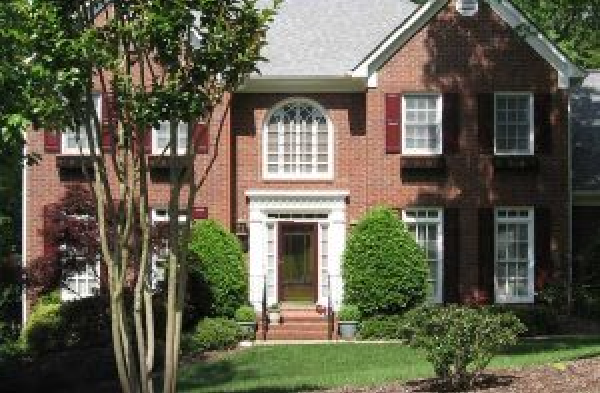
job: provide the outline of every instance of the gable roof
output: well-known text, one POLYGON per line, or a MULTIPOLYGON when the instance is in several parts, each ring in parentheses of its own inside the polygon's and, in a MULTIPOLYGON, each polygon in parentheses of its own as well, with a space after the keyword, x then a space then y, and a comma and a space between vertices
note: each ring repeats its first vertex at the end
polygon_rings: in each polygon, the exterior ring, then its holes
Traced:
MULTIPOLYGON (((388 34, 404 22, 417 8, 416 4, 408 0, 285 0, 281 5, 275 18, 267 33, 267 45, 261 54, 269 60, 258 65, 262 77, 343 77, 359 63, 364 56, 383 41, 388 34)), ((266 6, 272 2, 268 0, 260 0, 257 5, 266 6)))
MULTIPOLYGON (((569 86, 572 78, 583 78, 586 73, 569 60, 567 56, 545 37, 543 33, 512 4, 510 0, 478 0, 486 3, 510 26, 514 29, 524 27, 523 31, 531 31, 523 39, 559 73, 560 86, 564 88, 569 86)), ((359 64, 352 70, 352 76, 357 77, 369 78, 370 87, 374 85, 377 70, 418 31, 426 25, 450 0, 430 0, 418 9, 406 22, 396 30, 378 46, 359 64)))
POLYGON ((591 71, 580 87, 574 90, 571 97, 572 117, 573 151, 573 187, 574 191, 595 192, 600 192, 600 70, 591 71))

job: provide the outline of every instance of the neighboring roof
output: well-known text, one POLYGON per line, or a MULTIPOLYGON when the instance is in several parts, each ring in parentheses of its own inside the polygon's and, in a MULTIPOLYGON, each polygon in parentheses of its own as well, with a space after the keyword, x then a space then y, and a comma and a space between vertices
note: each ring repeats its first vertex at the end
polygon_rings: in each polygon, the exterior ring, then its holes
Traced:
MULTIPOLYGON (((407 18, 415 11, 418 5, 408 0, 284 0, 281 5, 277 15, 267 34, 267 45, 262 54, 269 62, 260 64, 259 68, 263 77, 323 77, 344 76, 351 70, 407 18)), ((272 2, 268 0, 260 0, 258 4, 263 6, 272 2)))
POLYGON ((600 70, 591 70, 581 86, 573 92, 571 100, 572 109, 573 157, 573 187, 575 191, 600 191, 600 70))

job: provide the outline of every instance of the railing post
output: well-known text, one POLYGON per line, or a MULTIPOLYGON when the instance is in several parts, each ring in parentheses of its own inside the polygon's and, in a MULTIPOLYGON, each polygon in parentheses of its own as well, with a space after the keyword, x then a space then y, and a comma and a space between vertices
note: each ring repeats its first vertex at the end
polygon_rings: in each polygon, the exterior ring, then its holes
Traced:
POLYGON ((327 308, 328 326, 328 340, 332 340, 333 339, 334 329, 334 313, 332 308, 331 285, 331 277, 328 273, 327 277, 328 283, 328 304, 327 308))
POLYGON ((266 279, 267 279, 266 275, 264 276, 263 277, 263 287, 262 310, 262 329, 263 341, 266 341, 267 337, 268 325, 269 325, 267 311, 267 284, 266 279))

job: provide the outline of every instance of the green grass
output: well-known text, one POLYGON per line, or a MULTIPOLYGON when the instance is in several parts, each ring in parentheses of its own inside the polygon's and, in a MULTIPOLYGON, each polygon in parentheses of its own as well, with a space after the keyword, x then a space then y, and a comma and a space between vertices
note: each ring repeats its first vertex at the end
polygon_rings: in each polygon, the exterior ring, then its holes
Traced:
MULTIPOLYGON (((347 385, 358 386, 370 386, 398 380, 402 381, 432 376, 432 370, 420 353, 401 344, 341 344, 339 345, 296 345, 257 347, 233 353, 217 361, 196 363, 183 367, 178 388, 179 392, 200 392, 277 393, 307 391, 347 385)), ((595 356, 600 356, 600 337, 595 338, 559 339, 540 341, 526 341, 509 352, 497 357, 491 366, 500 368, 547 364, 595 356)))

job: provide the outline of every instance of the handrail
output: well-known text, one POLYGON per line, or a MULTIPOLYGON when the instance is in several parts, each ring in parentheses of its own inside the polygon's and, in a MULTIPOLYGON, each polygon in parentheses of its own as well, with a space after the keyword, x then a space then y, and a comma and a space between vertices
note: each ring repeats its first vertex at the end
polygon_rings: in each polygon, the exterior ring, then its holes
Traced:
POLYGON ((267 341, 267 333, 269 325, 269 322, 267 312, 267 277, 268 276, 264 275, 263 280, 263 286, 262 309, 262 329, 263 341, 267 341))
POLYGON ((333 339, 334 331, 334 314, 332 306, 331 289, 331 277, 328 273, 327 277, 328 283, 328 304, 327 308, 328 330, 328 340, 332 340, 333 339))

